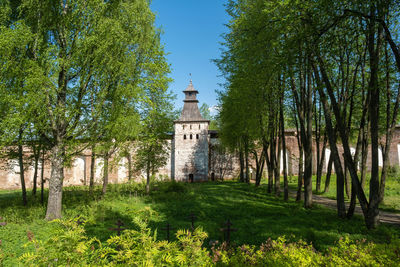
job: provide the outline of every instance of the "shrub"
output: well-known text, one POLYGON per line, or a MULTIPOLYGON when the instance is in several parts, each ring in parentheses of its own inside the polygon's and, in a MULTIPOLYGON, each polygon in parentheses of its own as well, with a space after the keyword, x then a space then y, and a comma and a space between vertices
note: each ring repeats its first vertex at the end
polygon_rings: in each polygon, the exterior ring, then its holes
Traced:
POLYGON ((181 193, 186 192, 186 185, 183 183, 181 182, 172 181, 168 182, 165 182, 164 192, 170 192, 181 193))
POLYGON ((56 232, 46 241, 36 240, 32 232, 28 238, 31 242, 27 244, 24 247, 33 246, 34 248, 33 252, 29 252, 25 253, 20 257, 20 261, 27 265, 33 266, 38 265, 38 266, 79 265, 85 265, 96 262, 96 257, 93 257, 96 246, 101 246, 101 243, 95 238, 89 239, 85 234, 84 227, 77 224, 77 219, 72 220, 55 220, 49 223, 56 223, 60 226, 56 232))
POLYGON ((396 180, 400 182, 400 167, 396 165, 397 166, 388 166, 387 173, 388 178, 391 178, 396 180))
MULTIPOLYGON (((188 230, 178 230, 176 234, 177 241, 171 242, 157 239, 157 232, 152 232, 147 224, 148 220, 154 214, 150 208, 145 208, 135 216, 134 222, 136 226, 134 230, 126 230, 119 236, 114 235, 102 243, 97 238, 89 238, 85 232, 84 225, 78 225, 77 220, 56 220, 52 222, 59 225, 52 237, 45 241, 36 240, 33 233, 28 233, 29 243, 24 246, 29 247, 32 252, 25 253, 19 259, 22 264, 32 266, 79 266, 83 265, 100 266, 114 266, 118 265, 127 266, 232 266, 397 266, 400 261, 400 240, 393 236, 391 244, 375 244, 364 241, 352 241, 347 237, 342 238, 325 252, 317 252, 311 244, 301 240, 294 242, 288 242, 284 236, 273 240, 269 239, 259 247, 248 245, 235 246, 230 247, 225 243, 219 244, 217 240, 211 248, 210 252, 202 246, 208 235, 199 227, 192 232, 188 230)), ((0 250, 0 264, 4 257, 0 250)))
POLYGON ((230 266, 312 266, 321 265, 322 261, 322 255, 316 252, 312 246, 301 240, 297 242, 287 243, 285 237, 280 237, 276 240, 269 240, 263 244, 257 250, 255 246, 243 245, 235 249, 228 250, 224 250, 225 243, 222 244, 222 249, 212 247, 213 255, 213 260, 217 265, 230 266))
POLYGON ((156 237, 156 232, 152 233, 150 229, 147 227, 147 223, 138 216, 134 221, 139 230, 126 230, 119 236, 112 236, 103 244, 95 238, 88 238, 85 234, 83 226, 77 224, 77 220, 56 220, 52 222, 60 225, 59 230, 55 232, 51 238, 44 242, 35 239, 32 234, 30 241, 25 247, 33 246, 33 252, 24 253, 19 259, 23 264, 33 266, 37 265, 43 266, 106 265, 122 265, 135 266, 139 265, 154 266, 174 266, 178 265, 191 266, 200 266, 211 265, 211 260, 207 251, 202 245, 207 235, 200 227, 191 232, 187 230, 179 230, 176 235, 177 237, 177 242, 159 241, 156 237))
MULTIPOLYGON (((3 262, 5 256, 1 248, 0 249, 0 266, 2 266, 2 262, 3 262)), ((0 246, 1 244, 1 239, 0 241, 0 246)))

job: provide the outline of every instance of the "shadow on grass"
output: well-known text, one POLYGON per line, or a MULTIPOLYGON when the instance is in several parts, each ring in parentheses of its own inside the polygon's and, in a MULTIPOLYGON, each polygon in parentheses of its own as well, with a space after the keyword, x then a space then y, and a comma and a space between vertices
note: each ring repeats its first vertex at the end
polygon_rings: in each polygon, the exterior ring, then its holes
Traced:
MULTIPOLYGON (((245 244, 259 245, 269 238, 274 239, 284 234, 288 240, 302 239, 312 243, 316 249, 325 249, 335 243, 341 236, 348 235, 353 239, 366 239, 381 243, 386 242, 393 236, 399 237, 400 228, 382 225, 377 230, 367 231, 362 218, 357 216, 350 220, 342 220, 337 218, 336 211, 317 206, 310 210, 304 209, 301 203, 297 203, 292 199, 287 202, 266 193, 266 187, 262 186, 257 188, 253 185, 233 182, 209 182, 207 183, 182 184, 168 188, 162 186, 148 195, 144 195, 134 187, 127 185, 110 185, 106 198, 100 199, 100 188, 96 188, 94 196, 89 196, 87 187, 77 187, 65 188, 63 196, 63 210, 64 218, 73 218, 80 216, 88 219, 85 228, 89 237, 98 237, 102 242, 115 233, 108 228, 115 228, 115 222, 119 219, 125 223, 124 227, 130 229, 138 229, 132 220, 148 205, 155 213, 145 218, 148 222, 150 228, 157 232, 158 240, 166 239, 167 233, 163 229, 168 221, 174 229, 170 234, 171 240, 175 240, 175 232, 179 229, 190 229, 192 223, 189 217, 190 213, 196 214, 195 227, 201 226, 209 235, 206 246, 210 240, 223 240, 223 234, 220 230, 228 218, 237 230, 231 234, 231 240, 238 244, 245 244)), ((18 192, 0 192, 0 216, 11 222, 28 228, 44 218, 46 206, 41 205, 39 199, 29 204, 28 208, 23 206, 18 192)))
MULTIPOLYGON (((333 244, 343 235, 350 235, 354 239, 366 238, 378 242, 387 242, 392 234, 399 233, 400 229, 387 226, 381 226, 376 230, 368 231, 364 225, 364 221, 359 215, 350 220, 342 220, 337 218, 336 211, 317 206, 310 210, 304 209, 301 203, 295 203, 293 199, 286 203, 281 199, 266 194, 266 187, 257 188, 251 185, 230 182, 225 183, 213 183, 191 184, 187 185, 188 190, 185 194, 172 192, 167 195, 157 191, 146 201, 152 208, 163 215, 165 219, 158 222, 151 222, 150 227, 160 229, 168 222, 177 229, 183 228, 190 229, 190 223, 189 215, 192 211, 197 217, 195 226, 201 226, 209 235, 209 240, 222 240, 222 234, 220 230, 226 220, 230 219, 237 231, 232 234, 232 239, 238 244, 251 244, 258 245, 270 238, 274 239, 283 235, 290 240, 304 239, 312 243, 318 249, 323 249, 333 244)), ((165 239, 165 233, 161 232, 158 238, 165 239)))

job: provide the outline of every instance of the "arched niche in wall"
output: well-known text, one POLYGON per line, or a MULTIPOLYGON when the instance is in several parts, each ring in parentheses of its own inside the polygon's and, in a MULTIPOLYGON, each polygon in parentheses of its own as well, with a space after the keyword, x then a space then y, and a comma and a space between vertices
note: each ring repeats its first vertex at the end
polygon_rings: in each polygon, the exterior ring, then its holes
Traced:
POLYGON ((117 181, 118 183, 122 182, 127 179, 127 169, 126 164, 127 166, 127 161, 125 157, 123 157, 120 161, 118 165, 118 169, 117 176, 118 174, 117 181))
POLYGON ((379 146, 378 151, 378 165, 379 167, 383 167, 383 157, 382 150, 379 146))
POLYGON ((331 154, 331 150, 328 148, 326 148, 325 151, 325 173, 326 173, 328 169, 329 161, 331 154))
POLYGON ((83 183, 85 179, 85 161, 83 157, 76 157, 73 162, 72 167, 72 176, 70 179, 69 183, 73 185, 78 185, 83 184, 83 183))
POLYGON ((96 183, 100 183, 101 182, 103 177, 103 173, 104 159, 102 158, 96 158, 95 163, 95 175, 94 179, 96 183))
POLYGON ((400 166, 400 144, 398 144, 397 146, 398 152, 398 156, 399 164, 400 166))

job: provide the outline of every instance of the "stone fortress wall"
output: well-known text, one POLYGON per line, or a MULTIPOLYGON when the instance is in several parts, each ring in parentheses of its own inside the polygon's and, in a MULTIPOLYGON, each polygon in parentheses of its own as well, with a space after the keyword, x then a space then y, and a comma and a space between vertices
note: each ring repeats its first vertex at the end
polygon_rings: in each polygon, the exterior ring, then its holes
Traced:
MULTIPOLYGON (((239 176, 240 166, 238 155, 229 153, 220 149, 218 133, 208 129, 209 121, 204 119, 199 112, 197 96, 198 92, 191 82, 184 91, 185 95, 184 106, 180 118, 174 122, 174 132, 167 142, 168 149, 170 154, 165 166, 159 169, 157 175, 162 178, 171 178, 177 181, 201 181, 225 178, 235 178, 239 176)), ((73 159, 70 166, 65 167, 64 174, 64 185, 88 185, 89 181, 91 165, 91 151, 87 149, 73 159)), ((285 158, 281 152, 280 162, 281 172, 284 158, 286 159, 289 175, 297 175, 299 168, 299 151, 296 131, 288 129, 285 133, 287 153, 285 158)), ((0 161, 0 189, 16 189, 20 188, 19 164, 17 159, 0 161)), ((109 183, 122 183, 128 181, 128 158, 117 159, 110 157, 109 183)), ((400 125, 394 132, 389 159, 390 166, 400 166, 400 125)), ((95 183, 102 184, 103 170, 103 159, 98 157, 95 162, 95 183)), ((25 181, 27 189, 33 187, 34 166, 26 164, 25 181)), ((45 181, 50 178, 51 168, 49 161, 45 161, 44 172, 45 181)), ((327 169, 330 152, 329 147, 325 150, 325 161, 323 167, 325 173, 327 169)), ((313 149, 313 172, 316 173, 316 144, 314 140, 313 149)), ((132 178, 137 181, 144 179, 145 173, 134 173, 132 178)), ((250 159, 252 178, 256 164, 253 159, 250 159)), ((42 167, 39 163, 38 172, 38 187, 40 187, 40 176, 42 167)), ((371 167, 371 155, 370 151, 367 158, 367 168, 371 167)), ((380 149, 379 167, 383 165, 382 150, 380 149)), ((339 154, 343 155, 343 149, 339 146, 339 154)), ((133 159, 135 153, 134 148, 131 154, 133 159)), ((267 170, 265 165, 264 172, 267 177, 267 170)), ((355 145, 351 150, 355 153, 355 145)), ((27 156, 30 151, 26 151, 27 156)))
MULTIPOLYGON (((218 179, 222 176, 227 179, 239 177, 239 160, 237 155, 227 153, 222 156, 216 148, 219 143, 218 138, 210 134, 206 135, 203 131, 203 141, 207 140, 207 150, 203 147, 201 151, 194 154, 199 156, 197 159, 197 166, 207 166, 200 169, 197 173, 202 175, 194 176, 194 181, 201 180, 210 180, 213 178, 218 179), (204 161, 208 161, 206 165, 204 161)), ((176 145, 174 141, 179 138, 183 140, 183 130, 176 137, 167 141, 170 148, 170 156, 165 166, 159 169, 156 177, 174 178, 178 181, 189 181, 189 174, 193 172, 195 174, 194 170, 185 169, 188 165, 186 159, 193 159, 193 155, 187 147, 197 147, 192 144, 188 146, 187 144, 191 142, 189 131, 186 141, 176 145), (174 150, 178 150, 178 154, 174 150)), ((89 185, 91 158, 91 150, 86 150, 72 160, 71 166, 66 167, 64 171, 65 176, 64 181, 64 186, 79 185, 89 185)), ((20 184, 19 167, 17 158, 0 162, 0 189, 20 189, 20 184)), ((297 175, 299 164, 298 160, 299 156, 296 133, 292 131, 286 131, 287 157, 286 157, 289 175, 297 175)), ((122 183, 128 181, 128 160, 125 158, 121 158, 118 163, 111 164, 109 171, 109 179, 110 183, 122 183)), ((393 137, 389 159, 390 166, 400 166, 400 127, 397 127, 393 137)), ((98 185, 102 183, 103 168, 103 158, 96 158, 95 167, 95 181, 98 185)), ((34 169, 33 164, 26 167, 25 177, 25 181, 27 188, 33 188, 33 181, 34 169)), ((47 181, 50 178, 51 170, 50 162, 46 160, 44 168, 44 177, 47 181)), ((323 166, 323 172, 326 172, 330 152, 329 146, 325 153, 326 158, 323 166)), ((136 181, 141 181, 144 177, 144 173, 134 173, 133 178, 136 181)), ((37 186, 40 187, 41 162, 39 163, 38 172, 37 186)), ((314 143, 313 150, 313 162, 316 163, 316 146, 314 143)), ((370 152, 367 158, 367 167, 370 168, 371 162, 370 152)), ((380 151, 379 164, 382 167, 383 161, 380 151)), ((250 160, 252 169, 255 169, 255 163, 250 160)), ((339 153, 343 154, 343 150, 339 145, 339 153)), ((316 173, 316 167, 313 163, 313 173, 316 173)), ((281 157, 281 167, 282 169, 283 154, 281 157)), ((267 169, 265 167, 264 171, 266 176, 267 169)), ((193 131, 192 137, 196 138, 193 131)), ((46 188, 49 182, 45 182, 46 188)), ((115 160, 111 157, 110 162, 115 160)), ((178 126, 183 129, 182 124, 178 126)))

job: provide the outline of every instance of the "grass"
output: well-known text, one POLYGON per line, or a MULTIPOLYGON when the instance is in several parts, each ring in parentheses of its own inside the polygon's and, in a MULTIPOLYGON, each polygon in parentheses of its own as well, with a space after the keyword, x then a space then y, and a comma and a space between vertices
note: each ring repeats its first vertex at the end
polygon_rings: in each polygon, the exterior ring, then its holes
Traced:
MULTIPOLYGON (((386 179, 385 194, 384 200, 380 205, 380 209, 386 211, 400 213, 400 172, 389 173, 386 179)), ((322 176, 321 187, 321 192, 316 193, 316 177, 317 176, 313 175, 313 193, 332 199, 336 199, 336 174, 331 175, 329 190, 327 192, 323 192, 325 187, 325 182, 326 176, 324 175, 322 176)), ((364 190, 368 199, 369 193, 369 186, 370 174, 367 174, 366 180, 366 184, 364 190)), ((293 177, 291 180, 290 187, 293 191, 297 189, 297 177, 293 177)), ((351 201, 345 194, 345 201, 351 201)))
MULTIPOLYGON (((400 236, 400 228, 392 226, 383 225, 372 231, 367 230, 361 217, 356 216, 351 220, 341 220, 337 218, 336 211, 317 206, 310 210, 305 210, 302 205, 291 200, 287 202, 267 194, 265 186, 257 187, 251 185, 234 182, 209 182, 192 184, 160 183, 150 195, 145 195, 142 190, 142 186, 135 184, 110 185, 109 191, 104 199, 100 199, 100 186, 96 191, 94 197, 88 197, 87 187, 73 187, 65 188, 63 198, 63 214, 64 218, 84 217, 88 222, 84 225, 89 237, 96 237, 103 241, 114 234, 107 229, 114 226, 116 219, 121 219, 127 228, 135 227, 132 221, 139 211, 147 210, 150 226, 157 234, 159 239, 166 239, 166 232, 161 230, 168 222, 176 229, 190 229, 190 223, 189 215, 193 212, 197 217, 194 225, 201 226, 209 235, 206 245, 212 240, 223 240, 223 235, 220 229, 226 220, 230 219, 237 231, 232 234, 232 238, 236 244, 247 244, 258 245, 270 238, 275 239, 280 236, 285 235, 288 239, 293 241, 301 239, 311 242, 317 250, 325 250, 334 244, 341 236, 348 236, 352 239, 366 239, 379 243, 383 243, 400 236)), ((5 255, 5 266, 14 266, 18 264, 17 258, 29 250, 23 246, 28 242, 28 237, 34 235, 37 239, 42 240, 49 238, 56 229, 56 225, 43 220, 45 213, 45 207, 30 197, 28 207, 22 207, 20 197, 20 191, 0 191, 0 216, 7 222, 6 226, 0 228, 0 249, 5 255)))

